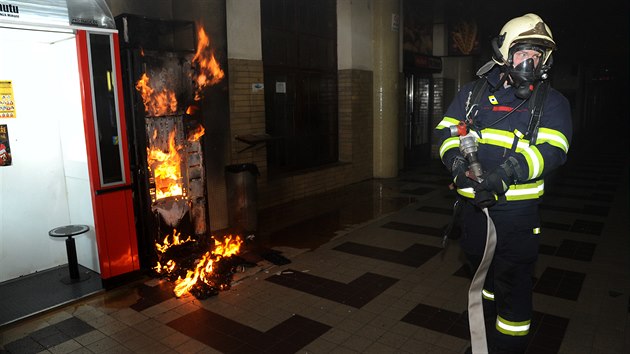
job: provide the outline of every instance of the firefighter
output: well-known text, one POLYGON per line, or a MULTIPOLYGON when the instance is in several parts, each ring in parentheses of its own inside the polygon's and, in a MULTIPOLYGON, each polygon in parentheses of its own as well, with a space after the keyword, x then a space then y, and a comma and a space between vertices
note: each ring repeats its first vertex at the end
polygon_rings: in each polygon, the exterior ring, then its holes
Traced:
POLYGON ((496 248, 482 291, 484 314, 486 321, 489 353, 523 353, 527 345, 532 315, 532 278, 537 258, 541 228, 538 207, 544 192, 544 178, 566 161, 572 134, 572 124, 569 102, 561 93, 548 86, 548 72, 552 64, 552 52, 557 48, 550 29, 538 15, 530 13, 510 20, 502 28, 498 36, 492 40, 493 58, 477 72, 479 79, 463 86, 454 99, 435 131, 438 141, 440 158, 453 177, 459 198, 464 200, 460 214, 461 235, 460 244, 474 273, 482 260, 487 234, 487 219, 482 210, 486 208, 496 228, 497 241, 496 248), (459 136, 453 136, 451 127, 461 121, 466 123, 470 133, 477 137, 477 158, 483 169, 482 178, 476 179, 468 173, 469 163, 459 150, 459 136))

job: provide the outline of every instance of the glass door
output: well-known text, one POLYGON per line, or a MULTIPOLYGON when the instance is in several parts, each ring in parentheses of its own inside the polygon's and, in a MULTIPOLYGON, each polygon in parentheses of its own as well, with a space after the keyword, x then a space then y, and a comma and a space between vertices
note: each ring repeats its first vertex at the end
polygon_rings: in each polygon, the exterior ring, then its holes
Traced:
POLYGON ((429 124, 431 120, 432 110, 432 80, 430 76, 406 73, 405 76, 405 107, 404 130, 404 168, 407 169, 419 166, 427 162, 430 156, 430 138, 431 130, 429 124))

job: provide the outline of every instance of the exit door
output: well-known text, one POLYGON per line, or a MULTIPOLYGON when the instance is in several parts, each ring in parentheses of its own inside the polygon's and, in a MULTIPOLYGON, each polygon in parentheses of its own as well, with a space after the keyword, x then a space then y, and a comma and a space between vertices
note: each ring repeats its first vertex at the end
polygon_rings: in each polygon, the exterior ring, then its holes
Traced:
POLYGON ((407 169, 419 166, 429 161, 430 157, 430 140, 431 132, 430 123, 433 110, 432 78, 430 76, 407 73, 405 75, 405 107, 404 130, 404 168, 407 169))

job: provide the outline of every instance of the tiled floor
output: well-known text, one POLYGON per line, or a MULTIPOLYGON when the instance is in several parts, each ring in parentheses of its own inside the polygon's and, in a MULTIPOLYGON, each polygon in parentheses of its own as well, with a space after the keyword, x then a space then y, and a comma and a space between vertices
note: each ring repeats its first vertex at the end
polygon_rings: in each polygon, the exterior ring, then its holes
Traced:
MULTIPOLYGON (((441 248, 441 232, 450 219, 453 196, 446 186, 450 180, 441 168, 425 167, 393 179, 369 181, 296 203, 261 212, 259 243, 278 251, 291 262, 280 266, 262 258, 233 277, 232 288, 202 301, 192 296, 174 297, 170 282, 148 278, 0 328, 1 353, 408 353, 462 353, 469 346, 466 310, 467 290, 470 278, 456 241, 451 241, 446 249, 441 248)), ((550 178, 541 212, 544 228, 534 282, 534 316, 528 353, 626 353, 630 345, 630 239, 627 158, 593 156, 575 154, 561 172, 550 178)))

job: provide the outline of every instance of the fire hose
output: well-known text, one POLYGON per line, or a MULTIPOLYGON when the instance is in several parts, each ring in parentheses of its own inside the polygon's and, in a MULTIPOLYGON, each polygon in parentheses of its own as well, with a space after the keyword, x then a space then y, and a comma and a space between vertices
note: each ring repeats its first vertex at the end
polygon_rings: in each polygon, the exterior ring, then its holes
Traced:
MULTIPOLYGON (((487 228, 486 243, 482 259, 471 282, 468 293, 468 306, 469 328, 471 339, 472 353, 487 353, 488 349, 486 335, 485 321, 483 311, 482 292, 488 269, 493 259, 497 241, 496 228, 490 216, 487 208, 482 209, 487 219, 487 228)), ((469 169, 466 173, 468 177, 473 179, 478 182, 482 182, 483 169, 480 163, 477 159, 477 154, 478 146, 476 137, 470 133, 467 126, 464 122, 460 122, 457 126, 451 126, 451 136, 459 136, 460 140, 459 148, 463 155, 469 163, 469 169)))

